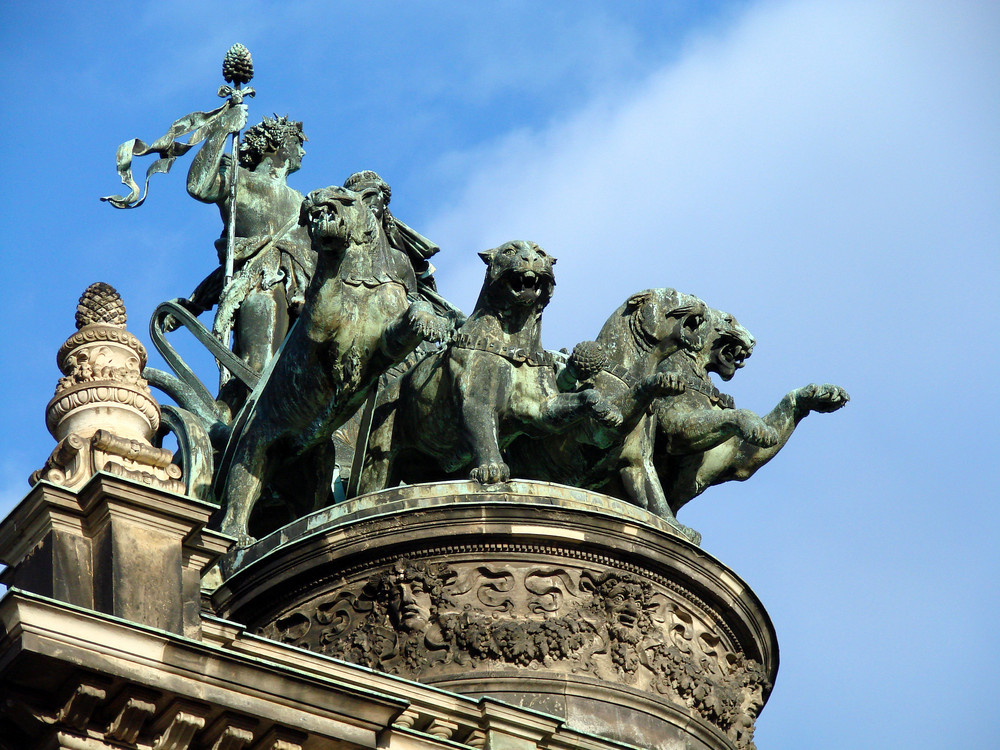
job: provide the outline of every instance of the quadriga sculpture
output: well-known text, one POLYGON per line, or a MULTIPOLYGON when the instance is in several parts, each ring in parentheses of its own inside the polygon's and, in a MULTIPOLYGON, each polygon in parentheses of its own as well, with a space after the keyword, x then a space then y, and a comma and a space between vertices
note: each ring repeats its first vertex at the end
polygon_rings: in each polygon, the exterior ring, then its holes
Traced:
POLYGON ((465 475, 487 485, 508 480, 511 472, 501 453, 515 437, 524 434, 540 435, 562 431, 588 417, 613 428, 621 423, 622 415, 593 389, 568 394, 558 392, 553 355, 540 347, 541 315, 552 294, 555 283, 553 271, 555 260, 534 242, 512 241, 479 254, 489 267, 476 307, 445 351, 430 354, 385 388, 375 409, 359 490, 362 494, 405 482, 433 481, 465 475))
POLYGON ((586 421, 579 423, 567 432, 535 439, 528 437, 520 438, 507 449, 512 473, 517 477, 543 480, 598 490, 613 479, 627 489, 629 501, 663 516, 683 534, 690 537, 693 532, 675 522, 662 498, 662 491, 656 494, 653 487, 658 485, 649 450, 645 461, 627 465, 628 474, 617 478, 625 447, 639 442, 651 445, 651 430, 646 413, 654 398, 668 398, 683 391, 685 386, 679 375, 659 368, 667 358, 704 349, 706 305, 698 298, 665 288, 642 291, 632 295, 607 319, 596 340, 597 347, 604 353, 604 360, 579 385, 597 392, 624 415, 621 426, 610 427, 586 421))
POLYGON ((730 381, 753 351, 754 339, 731 315, 715 310, 710 310, 713 331, 703 350, 694 358, 672 357, 664 366, 684 376, 687 388, 680 397, 660 400, 650 421, 655 423, 653 460, 671 512, 675 514, 684 505, 709 487, 731 480, 745 481, 778 453, 788 440, 801 420, 811 412, 829 413, 842 408, 850 399, 844 388, 830 384, 811 384, 788 393, 771 412, 762 417, 749 410, 735 408, 732 399, 712 386, 708 373, 713 371, 725 381, 730 381))
POLYGON ((312 487, 312 508, 327 504, 333 465, 331 433, 356 411, 381 374, 408 354, 423 340, 442 341, 448 336, 450 323, 434 314, 428 302, 408 300, 407 270, 413 276, 408 261, 387 243, 361 194, 335 186, 311 192, 302 203, 299 220, 307 229, 319 260, 300 316, 272 363, 273 370, 264 376, 230 437, 231 462, 223 461, 219 482, 225 514, 221 531, 236 536, 242 545, 249 544, 248 521, 257 501, 280 466, 284 476, 306 477, 305 486, 312 487))

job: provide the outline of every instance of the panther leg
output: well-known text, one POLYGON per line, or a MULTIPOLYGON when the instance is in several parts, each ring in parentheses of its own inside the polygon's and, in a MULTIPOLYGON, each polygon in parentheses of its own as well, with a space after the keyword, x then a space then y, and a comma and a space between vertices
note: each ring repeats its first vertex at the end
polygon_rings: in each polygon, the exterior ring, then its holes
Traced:
POLYGON ((462 404, 462 414, 464 431, 472 450, 474 468, 470 471, 470 478, 484 485, 506 482, 510 479, 510 468, 503 460, 498 442, 498 431, 497 416, 490 404, 482 403, 473 398, 466 398, 462 404))
POLYGON ((634 502, 662 519, 683 537, 698 545, 702 539, 700 533, 678 522, 668 502, 652 464, 646 459, 620 469, 620 475, 626 492, 634 502))
POLYGON ((376 410, 369 436, 362 466, 352 466, 352 471, 362 472, 358 484, 358 495, 381 490, 390 487, 390 476, 394 473, 395 453, 393 449, 394 435, 396 428, 395 411, 385 404, 376 410))
POLYGON ((252 458, 248 460, 245 456, 246 451, 241 450, 236 457, 227 477, 225 487, 225 514, 221 526, 222 533, 235 537, 240 548, 249 546, 256 540, 248 534, 248 523, 253 508, 260 496, 263 485, 261 478, 263 467, 264 452, 260 450, 252 452, 252 458))
POLYGON ((335 446, 332 440, 326 440, 309 450, 300 460, 304 467, 306 475, 310 475, 310 483, 314 488, 312 498, 312 506, 299 515, 303 515, 320 510, 332 504, 334 499, 333 486, 334 467, 336 463, 336 455, 335 446))
POLYGON ((596 390, 589 389, 576 393, 562 393, 551 396, 546 402, 537 421, 537 426, 552 432, 562 432, 584 418, 590 417, 603 426, 614 427, 621 425, 623 419, 620 411, 606 400, 596 390))
POLYGON ((417 347, 422 341, 439 342, 446 340, 451 329, 452 321, 435 314, 431 305, 422 299, 414 302, 386 328, 381 337, 381 349, 386 356, 394 362, 402 359, 417 347))

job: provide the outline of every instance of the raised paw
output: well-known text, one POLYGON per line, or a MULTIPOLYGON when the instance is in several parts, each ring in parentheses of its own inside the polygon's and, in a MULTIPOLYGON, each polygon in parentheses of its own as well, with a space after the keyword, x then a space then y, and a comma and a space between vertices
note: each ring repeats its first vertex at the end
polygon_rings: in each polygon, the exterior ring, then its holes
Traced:
POLYGON ((435 314, 429 303, 422 300, 411 304, 408 310, 407 321, 412 331, 422 339, 434 343, 446 341, 452 329, 452 321, 435 314))
POLYGON ((684 393, 686 388, 686 384, 679 374, 670 372, 659 372, 654 375, 652 385, 656 397, 666 397, 678 395, 684 393))
POLYGON ((822 413, 830 413, 843 407, 851 399, 842 387, 830 384, 811 384, 799 390, 797 396, 799 407, 822 413))
POLYGON ((470 473, 470 478, 480 484, 487 485, 508 481, 510 478, 510 471, 508 465, 502 462, 487 462, 476 467, 470 473))
POLYGON ((748 410, 737 410, 737 426, 742 439, 754 445, 765 448, 772 447, 778 443, 779 439, 777 431, 767 425, 762 418, 748 410))
POLYGON ((624 419, 620 410, 603 398, 599 398, 590 405, 593 416, 601 425, 611 428, 617 428, 623 423, 624 419))

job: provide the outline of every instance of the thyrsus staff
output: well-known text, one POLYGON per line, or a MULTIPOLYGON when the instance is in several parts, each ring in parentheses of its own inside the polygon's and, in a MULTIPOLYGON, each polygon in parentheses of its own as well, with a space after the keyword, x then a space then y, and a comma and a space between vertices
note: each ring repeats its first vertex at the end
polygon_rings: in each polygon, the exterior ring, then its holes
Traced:
MULTIPOLYGON (((187 192, 200 201, 218 205, 225 229, 216 244, 220 265, 181 303, 196 315, 218 304, 212 333, 227 345, 234 331, 233 351, 258 374, 277 349, 299 310, 316 262, 305 230, 296 224, 303 195, 286 185, 286 176, 299 168, 304 151, 301 124, 284 117, 267 118, 245 132, 241 144, 236 137, 246 124, 245 96, 253 96, 253 89, 241 87, 253 77, 252 61, 245 47, 235 44, 226 55, 222 74, 233 86, 223 85, 218 92, 228 102, 212 112, 190 114, 176 121, 165 135, 149 146, 136 139, 123 144, 118 151, 118 169, 123 181, 131 190, 129 195, 106 198, 114 207, 136 207, 145 200, 130 174, 133 157, 156 153, 160 158, 147 170, 146 183, 153 173, 168 171, 176 158, 199 144, 204 144, 194 158, 187 178, 187 192), (233 143, 232 154, 225 153, 227 139, 233 143), (184 143, 175 139, 188 135, 184 143)), ((235 411, 245 399, 247 388, 221 368, 220 398, 235 411)))
MULTIPOLYGON (((241 88, 244 83, 249 83, 253 77, 253 67, 252 58, 247 48, 238 42, 228 50, 223 63, 223 78, 228 83, 232 83, 234 87, 222 86, 219 91, 219 96, 228 96, 231 107, 242 106, 244 94, 241 88)), ((235 225, 237 178, 238 170, 232 169, 231 174, 228 199, 229 211, 229 221, 227 221, 227 235, 223 289, 223 295, 232 280, 234 269, 233 247, 235 239, 235 225)), ((233 160, 236 160, 238 152, 239 132, 243 125, 231 133, 231 152, 233 160)), ((252 97, 255 92, 249 88, 247 93, 252 97)), ((229 344, 228 339, 224 343, 229 344)))
MULTIPOLYGON (((217 204, 226 229, 216 244, 220 265, 197 287, 184 304, 195 315, 218 304, 212 331, 223 342, 233 330, 233 350, 252 370, 261 373, 298 316, 304 302, 304 296, 317 262, 306 231, 298 222, 303 195, 286 184, 288 175, 300 169, 305 138, 301 123, 275 115, 246 130, 235 158, 224 153, 227 133, 222 130, 208 138, 192 162, 187 184, 188 192, 199 201, 217 204), (232 281, 223 285, 227 255, 233 261, 232 281), (231 203, 231 187, 234 176, 239 186, 231 203)), ((236 411, 248 393, 244 385, 223 375, 219 397, 236 411)), ((242 118, 231 123, 232 130, 245 124, 245 109, 237 108, 242 118)))

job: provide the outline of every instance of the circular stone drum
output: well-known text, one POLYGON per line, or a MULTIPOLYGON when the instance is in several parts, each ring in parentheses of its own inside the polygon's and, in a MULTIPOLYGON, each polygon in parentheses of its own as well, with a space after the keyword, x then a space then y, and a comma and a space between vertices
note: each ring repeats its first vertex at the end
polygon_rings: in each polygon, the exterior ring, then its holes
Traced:
POLYGON ((773 626, 758 599, 734 573, 650 513, 600 494, 548 483, 516 481, 487 488, 471 481, 407 486, 360 497, 296 521, 229 559, 224 567, 232 571, 214 597, 220 615, 242 622, 261 635, 469 696, 488 696, 562 717, 572 728, 643 747, 750 748, 754 721, 767 698, 777 670, 778 654, 773 626))

